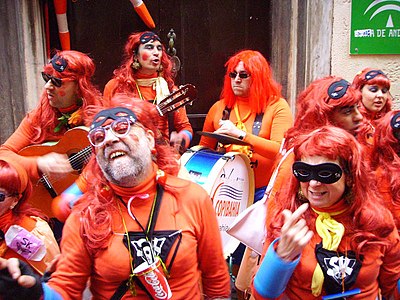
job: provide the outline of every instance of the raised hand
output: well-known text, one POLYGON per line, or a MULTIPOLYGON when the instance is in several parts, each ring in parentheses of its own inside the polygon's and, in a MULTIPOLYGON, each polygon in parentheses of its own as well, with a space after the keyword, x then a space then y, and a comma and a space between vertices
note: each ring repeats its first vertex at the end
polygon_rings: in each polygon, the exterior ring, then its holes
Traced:
POLYGON ((284 224, 281 231, 281 237, 278 246, 276 250, 277 254, 284 260, 288 261, 292 261, 296 259, 301 253, 312 237, 313 236, 313 232, 309 230, 308 225, 307 227, 306 222, 302 217, 302 216, 309 206, 308 203, 304 203, 296 211, 292 212, 288 210, 284 210, 282 213, 284 217, 284 224))

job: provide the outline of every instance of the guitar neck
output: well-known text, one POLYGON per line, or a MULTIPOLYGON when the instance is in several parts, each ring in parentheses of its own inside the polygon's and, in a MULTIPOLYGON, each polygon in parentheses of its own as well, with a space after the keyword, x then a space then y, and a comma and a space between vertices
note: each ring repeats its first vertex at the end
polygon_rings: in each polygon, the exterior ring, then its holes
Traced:
POLYGON ((78 171, 82 169, 83 167, 88 161, 92 153, 92 147, 90 146, 88 146, 86 147, 77 153, 70 157, 69 156, 69 161, 73 169, 78 171))
POLYGON ((172 93, 164 99, 156 106, 158 111, 161 116, 165 115, 166 113, 174 111, 183 106, 195 100, 197 93, 196 87, 190 84, 186 84, 177 90, 172 93))

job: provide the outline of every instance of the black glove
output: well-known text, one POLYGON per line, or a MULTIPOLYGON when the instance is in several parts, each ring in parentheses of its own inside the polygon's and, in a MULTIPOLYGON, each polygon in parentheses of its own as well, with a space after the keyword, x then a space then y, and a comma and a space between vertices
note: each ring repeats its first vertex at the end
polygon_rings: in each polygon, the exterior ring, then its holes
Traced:
POLYGON ((43 291, 41 283, 40 276, 36 274, 28 264, 20 260, 19 259, 20 269, 22 275, 27 275, 35 277, 36 281, 35 285, 30 288, 24 288, 18 284, 17 280, 13 279, 9 273, 7 269, 0 270, 0 299, 7 300, 34 299, 32 300, 40 299, 43 294, 43 291))

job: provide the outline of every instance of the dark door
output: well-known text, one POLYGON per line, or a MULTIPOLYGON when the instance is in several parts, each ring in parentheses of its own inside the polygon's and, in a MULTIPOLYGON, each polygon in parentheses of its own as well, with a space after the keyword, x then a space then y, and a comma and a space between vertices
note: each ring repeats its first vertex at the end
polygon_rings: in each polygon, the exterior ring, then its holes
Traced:
MULTIPOLYGON (((181 68, 176 79, 176 84, 193 83, 199 91, 199 96, 192 106, 187 106, 187 111, 194 131, 202 130, 205 115, 213 103, 219 99, 223 81, 224 65, 229 56, 242 49, 252 49, 260 51, 268 59, 271 52, 270 0, 210 0, 206 1, 178 0, 143 0, 158 27, 154 30, 161 38, 166 46, 168 43, 168 33, 172 28, 176 35, 175 46, 177 55, 181 62, 181 68)), ((68 18, 72 49, 88 53, 94 58, 97 68, 95 80, 101 90, 112 75, 113 70, 120 64, 123 46, 130 32, 147 30, 146 26, 138 16, 129 0, 68 0, 68 18)), ((59 48, 56 21, 52 1, 48 2, 49 10, 49 24, 52 48, 59 48)), ((198 144, 199 136, 195 135, 192 145, 198 144)))

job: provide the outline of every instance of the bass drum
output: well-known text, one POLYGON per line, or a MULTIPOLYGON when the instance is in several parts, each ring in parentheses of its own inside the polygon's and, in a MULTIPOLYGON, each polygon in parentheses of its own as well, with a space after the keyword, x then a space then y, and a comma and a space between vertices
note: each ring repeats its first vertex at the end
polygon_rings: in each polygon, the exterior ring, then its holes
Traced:
POLYGON ((253 203, 254 195, 254 176, 253 171, 250 166, 250 160, 246 155, 234 152, 230 152, 223 154, 200 146, 196 146, 187 150, 181 157, 181 164, 184 168, 189 176, 191 181, 198 183, 205 189, 210 196, 215 210, 219 225, 219 229, 221 234, 223 247, 225 257, 228 257, 236 249, 240 242, 236 239, 228 234, 227 231, 237 216, 249 206, 253 203))

